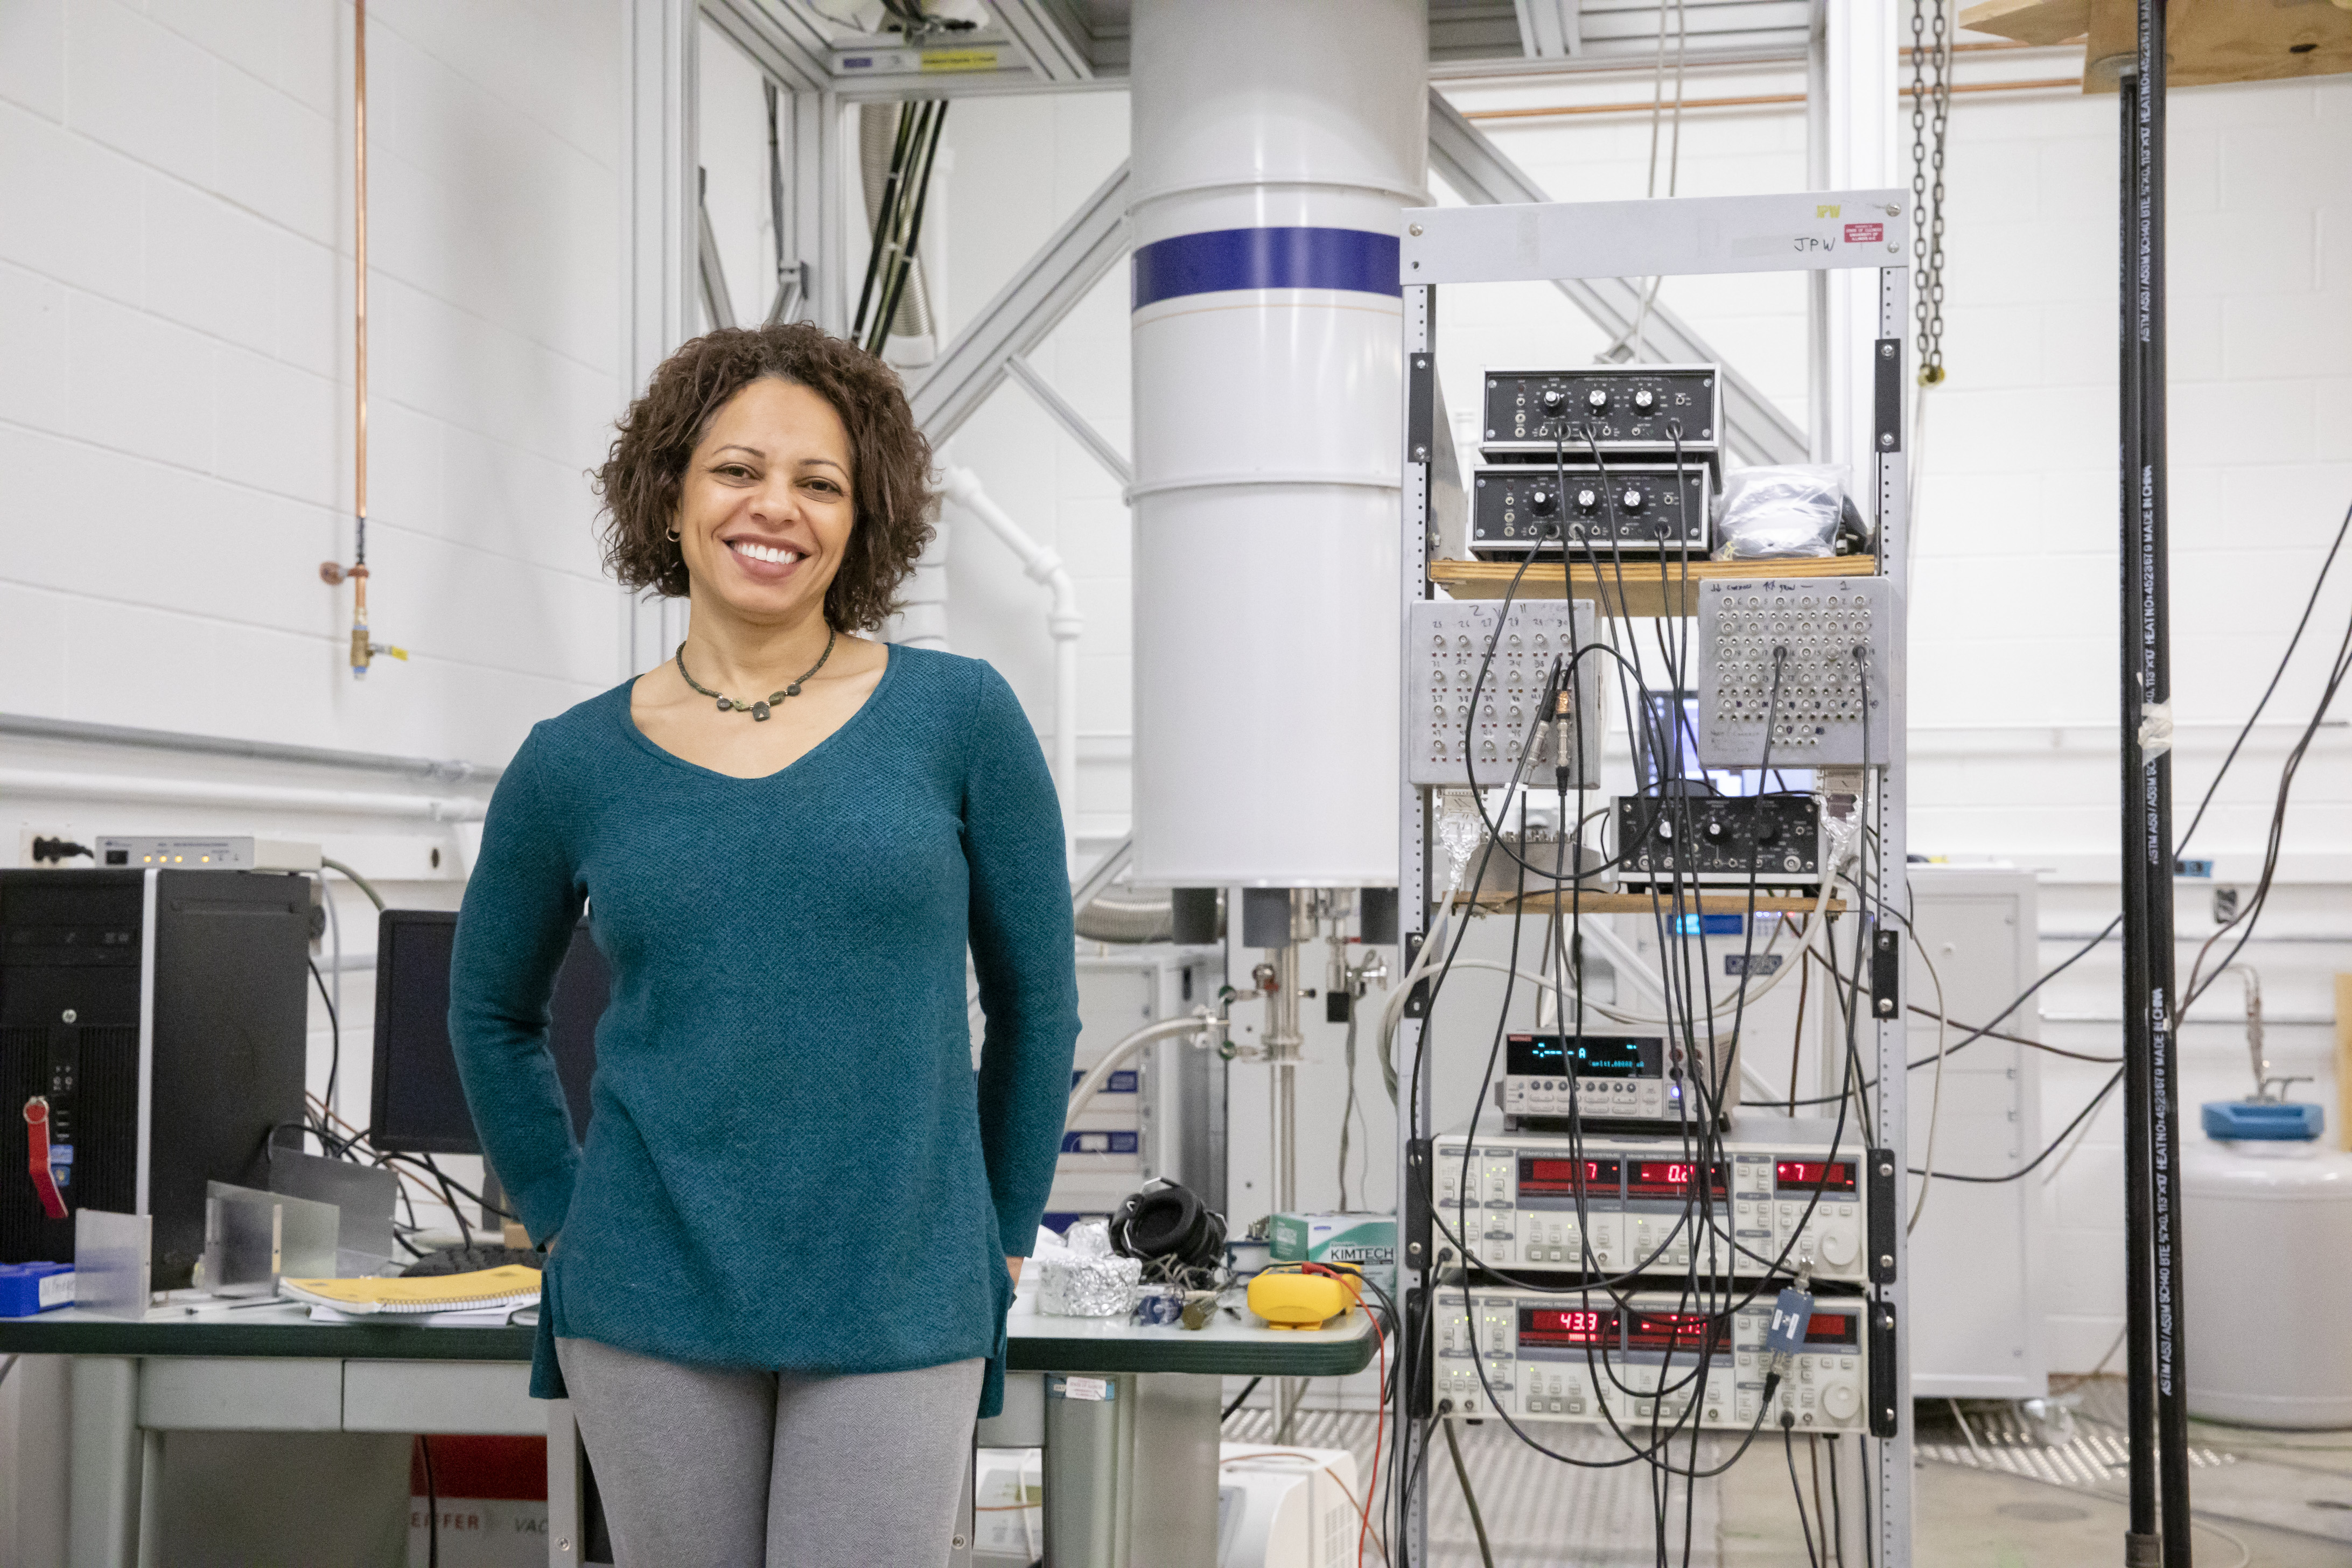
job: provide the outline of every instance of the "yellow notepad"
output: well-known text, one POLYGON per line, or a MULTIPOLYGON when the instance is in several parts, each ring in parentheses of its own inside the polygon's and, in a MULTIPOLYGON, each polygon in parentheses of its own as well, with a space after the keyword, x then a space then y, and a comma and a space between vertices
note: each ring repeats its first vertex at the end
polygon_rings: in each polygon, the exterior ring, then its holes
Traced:
POLYGON ((540 1271, 519 1266, 442 1276, 383 1279, 280 1279, 281 1294, 352 1315, 438 1313, 456 1310, 534 1305, 541 1299, 540 1271))

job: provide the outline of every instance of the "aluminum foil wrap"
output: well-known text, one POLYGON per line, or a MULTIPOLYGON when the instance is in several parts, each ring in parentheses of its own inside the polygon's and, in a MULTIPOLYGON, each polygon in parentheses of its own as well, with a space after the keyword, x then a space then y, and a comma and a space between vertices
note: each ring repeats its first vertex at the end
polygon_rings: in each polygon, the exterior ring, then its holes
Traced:
POLYGON ((1107 1220, 1097 1218, 1077 1221, 1069 1226, 1065 1237, 1065 1245, 1078 1257, 1097 1258, 1112 1257, 1114 1251, 1107 1220))
POLYGON ((1141 1265, 1138 1259, 1116 1256, 1044 1257, 1036 1260, 1039 1280, 1036 1310, 1045 1315, 1121 1319, 1129 1315, 1139 1284, 1141 1265))

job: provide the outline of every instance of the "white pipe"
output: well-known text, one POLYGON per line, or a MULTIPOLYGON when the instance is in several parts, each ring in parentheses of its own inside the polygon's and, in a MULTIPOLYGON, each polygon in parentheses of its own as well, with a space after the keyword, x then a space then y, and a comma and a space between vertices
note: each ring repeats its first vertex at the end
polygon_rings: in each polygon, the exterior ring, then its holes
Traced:
POLYGON ((277 809, 358 816, 418 817, 445 822, 481 821, 488 803, 478 799, 250 784, 195 780, 0 768, 0 790, 59 798, 277 809))
POLYGON ((1078 641, 1084 628, 1074 583, 1056 551, 1035 541, 989 497, 977 476, 968 468, 953 465, 944 470, 942 492, 981 521, 1016 554, 1030 579, 1049 588, 1054 597, 1046 623, 1055 645, 1054 773, 1064 821, 1066 856, 1075 856, 1077 760, 1078 641))

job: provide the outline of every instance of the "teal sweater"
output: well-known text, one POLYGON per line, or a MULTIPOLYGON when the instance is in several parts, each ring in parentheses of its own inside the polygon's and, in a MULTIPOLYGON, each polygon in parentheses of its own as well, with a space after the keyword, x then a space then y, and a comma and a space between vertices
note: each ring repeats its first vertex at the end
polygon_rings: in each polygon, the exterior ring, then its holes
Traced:
POLYGON ((1009 1283, 1004 1257, 1028 1254, 1055 1169, 1077 1029, 1072 921, 1058 804, 1035 737, 1005 681, 984 662, 895 647, 880 684, 848 723, 781 773, 734 779, 658 749, 635 728, 627 683, 535 727, 496 789, 455 941, 449 1033, 483 1146, 531 1237, 562 1236, 547 1262, 532 1393, 562 1397, 552 1338, 578 1336, 676 1362, 822 1373, 880 1373, 989 1357, 982 1414, 998 1409, 1009 1283), (552 982, 583 906, 614 981, 602 1021, 584 1150, 572 1125, 546 1041, 552 982), (977 1074, 971 1063, 965 984, 968 942, 987 1022, 977 1074))

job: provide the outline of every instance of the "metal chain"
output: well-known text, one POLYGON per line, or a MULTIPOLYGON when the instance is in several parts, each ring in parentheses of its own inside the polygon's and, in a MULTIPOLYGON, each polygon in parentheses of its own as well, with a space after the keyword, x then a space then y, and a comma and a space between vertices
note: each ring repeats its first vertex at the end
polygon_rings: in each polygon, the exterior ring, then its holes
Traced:
POLYGON ((1948 119, 1950 38, 1943 0, 1911 0, 1914 197, 1915 315, 1917 322, 1916 352, 1922 384, 1936 384, 1945 378, 1941 346, 1945 216, 1944 167, 1948 119))

